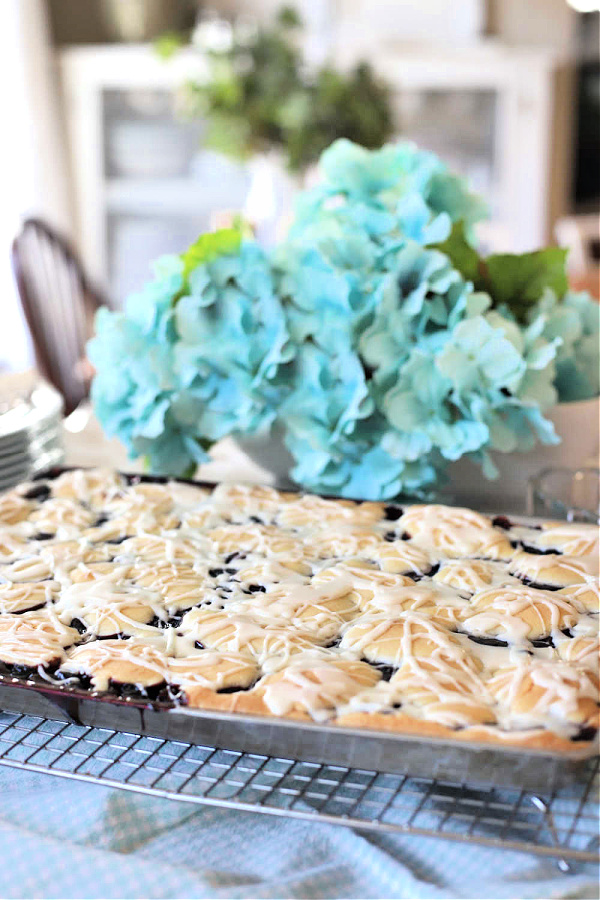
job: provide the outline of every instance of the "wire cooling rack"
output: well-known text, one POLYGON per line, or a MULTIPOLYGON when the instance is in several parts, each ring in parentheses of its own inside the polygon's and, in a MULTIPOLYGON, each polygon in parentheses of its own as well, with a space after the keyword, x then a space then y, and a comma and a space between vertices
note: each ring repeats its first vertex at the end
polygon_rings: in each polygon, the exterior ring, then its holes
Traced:
POLYGON ((468 785, 274 757, 218 749, 0 711, 0 764, 67 777, 197 804, 206 804, 294 817, 359 828, 431 836, 537 853, 558 858, 561 868, 569 869, 568 860, 599 861, 598 808, 597 796, 600 783, 598 759, 590 760, 580 783, 547 795, 505 788, 474 789, 468 785))

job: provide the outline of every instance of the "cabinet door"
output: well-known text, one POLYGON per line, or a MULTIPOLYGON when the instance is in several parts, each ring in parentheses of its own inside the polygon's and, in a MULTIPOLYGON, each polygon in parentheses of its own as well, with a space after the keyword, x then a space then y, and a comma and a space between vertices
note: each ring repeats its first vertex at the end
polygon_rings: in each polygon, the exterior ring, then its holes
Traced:
POLYGON ((166 253, 180 252, 202 232, 209 229, 212 221, 222 210, 241 210, 247 191, 248 176, 243 168, 203 148, 203 123, 196 120, 187 120, 177 114, 175 94, 165 90, 111 90, 102 91, 103 173, 105 206, 106 274, 111 294, 118 304, 149 277, 153 260, 166 253))
POLYGON ((413 141, 423 149, 432 151, 442 158, 449 168, 466 178, 472 190, 487 199, 491 218, 481 229, 481 238, 487 249, 494 249, 505 240, 506 221, 509 216, 506 194, 503 190, 502 168, 498 145, 499 115, 500 104, 498 91, 490 88, 482 89, 461 88, 457 89, 409 89, 398 91, 395 96, 395 110, 398 134, 401 139, 413 141))

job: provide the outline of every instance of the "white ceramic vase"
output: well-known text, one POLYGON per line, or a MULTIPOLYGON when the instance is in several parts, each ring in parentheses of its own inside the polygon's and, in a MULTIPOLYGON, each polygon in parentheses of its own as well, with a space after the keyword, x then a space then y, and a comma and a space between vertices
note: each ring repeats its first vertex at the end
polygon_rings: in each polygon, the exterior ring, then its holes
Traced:
MULTIPOLYGON (((552 420, 561 439, 561 444, 549 446, 538 444, 532 451, 506 454, 492 453, 493 458, 499 470, 499 477, 493 481, 485 478, 478 466, 466 460, 460 460, 449 467, 450 484, 444 488, 443 495, 448 502, 472 506, 479 509, 512 512, 525 512, 528 481, 543 469, 564 467, 576 469, 585 466, 597 466, 599 454, 600 398, 593 398, 589 400, 558 404, 545 415, 552 420)), ((269 437, 237 439, 236 443, 252 460, 273 475, 276 486, 283 489, 294 487, 289 475, 294 460, 284 444, 280 430, 274 429, 269 437)))
POLYGON ((283 154, 275 150, 263 153, 258 153, 249 160, 247 166, 250 178, 250 183, 243 210, 244 217, 253 227, 256 239, 264 246, 272 248, 285 233, 289 222, 296 185, 286 169, 283 154))
POLYGON ((598 466, 599 451, 600 398, 558 404, 544 415, 554 423, 557 434, 561 437, 560 445, 538 445, 528 452, 492 453, 492 457, 499 470, 499 477, 494 480, 486 479, 478 466, 466 460, 460 460, 450 466, 449 473, 451 481, 448 489, 454 503, 469 505, 482 509, 493 509, 517 512, 525 511, 528 481, 542 470, 548 468, 567 468, 576 469, 585 466, 598 466))

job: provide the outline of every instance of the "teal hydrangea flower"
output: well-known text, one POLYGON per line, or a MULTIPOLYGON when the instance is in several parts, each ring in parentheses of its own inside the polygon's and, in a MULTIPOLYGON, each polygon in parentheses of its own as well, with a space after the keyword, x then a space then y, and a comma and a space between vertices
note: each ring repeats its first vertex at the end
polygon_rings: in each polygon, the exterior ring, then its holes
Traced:
POLYGON ((319 162, 324 182, 312 190, 303 193, 297 203, 293 234, 297 236, 325 213, 335 208, 356 208, 389 215, 388 228, 421 243, 436 243, 442 241, 448 236, 452 222, 463 221, 468 229, 487 214, 487 205, 477 196, 469 192, 464 180, 452 173, 434 154, 419 150, 415 145, 407 142, 386 145, 379 150, 367 150, 345 139, 336 140, 322 155, 319 162))
POLYGON ((557 343, 546 341, 540 334, 543 323, 537 319, 528 329, 522 329, 514 322, 494 310, 483 315, 477 315, 458 323, 436 360, 437 368, 452 382, 452 399, 458 408, 486 426, 489 435, 480 447, 468 452, 471 457, 481 463, 487 477, 496 477, 497 471, 487 451, 491 449, 502 452, 531 449, 537 440, 547 443, 558 443, 552 422, 543 418, 543 412, 556 402, 557 395, 553 385, 555 370, 554 365, 557 343))
POLYGON ((186 264, 181 257, 164 257, 155 266, 155 278, 139 293, 129 298, 122 313, 100 309, 96 319, 96 335, 88 346, 89 357, 97 369, 91 396, 99 419, 108 435, 118 435, 133 458, 144 456, 151 472, 183 476, 194 471, 198 463, 208 460, 206 449, 224 434, 255 433, 272 422, 287 386, 277 379, 279 367, 293 356, 282 309, 273 290, 270 264, 261 248, 251 242, 241 242, 239 246, 212 256, 185 273, 186 264))
POLYGON ((131 458, 145 456, 151 471, 184 475, 195 469, 196 465, 207 458, 202 447, 189 431, 186 424, 178 422, 175 407, 181 392, 175 369, 175 347, 177 339, 173 316, 173 301, 183 286, 183 263, 178 256, 160 258, 154 266, 155 277, 142 291, 131 296, 122 312, 112 312, 105 308, 99 309, 96 319, 96 336, 88 343, 88 355, 97 370, 91 393, 97 415, 109 437, 117 435, 126 446, 131 458))
POLYGON ((291 359, 295 351, 290 341, 283 311, 274 291, 270 265, 264 251, 253 242, 243 242, 237 254, 221 255, 195 268, 190 275, 188 288, 174 308, 174 324, 178 339, 175 351, 174 369, 179 382, 185 388, 186 420, 194 421, 199 435, 211 442, 232 433, 254 434, 269 427, 286 392, 286 384, 278 380, 279 367, 291 359))
POLYGON ((589 399, 600 394, 600 304, 586 292, 568 292, 560 303, 553 291, 547 290, 530 313, 530 321, 538 317, 543 323, 542 335, 546 340, 558 343, 555 383, 560 401, 564 402, 589 399))
POLYGON ((268 254, 236 229, 204 235, 182 255, 157 261, 154 280, 128 300, 122 312, 99 311, 89 355, 97 371, 92 392, 96 413, 109 435, 118 435, 132 456, 144 455, 152 472, 188 475, 221 437, 281 433, 295 461, 291 476, 306 489, 343 496, 383 500, 402 494, 426 498, 439 488, 451 463, 466 455, 479 463, 490 478, 496 473, 489 450, 508 452, 558 440, 544 412, 559 399, 579 399, 600 393, 598 363, 599 309, 587 295, 568 294, 560 301, 549 291, 530 307, 525 325, 470 282, 442 250, 454 223, 463 222, 468 230, 485 212, 485 205, 434 155, 400 143, 371 152, 344 140, 335 142, 322 156, 323 184, 299 196, 295 221, 286 240, 268 254))

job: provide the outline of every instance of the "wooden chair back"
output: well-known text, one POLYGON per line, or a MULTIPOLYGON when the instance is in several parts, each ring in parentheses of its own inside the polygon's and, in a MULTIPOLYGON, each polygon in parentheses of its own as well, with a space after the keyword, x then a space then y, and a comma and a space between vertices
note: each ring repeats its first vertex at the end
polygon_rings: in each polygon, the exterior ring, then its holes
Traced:
POLYGON ((88 394, 91 374, 85 360, 85 343, 92 334, 94 312, 106 302, 97 289, 91 285, 76 254, 67 241, 43 220, 30 218, 24 222, 21 232, 13 241, 11 260, 24 315, 31 334, 38 369, 63 395, 65 402, 65 413, 69 414, 88 394))

